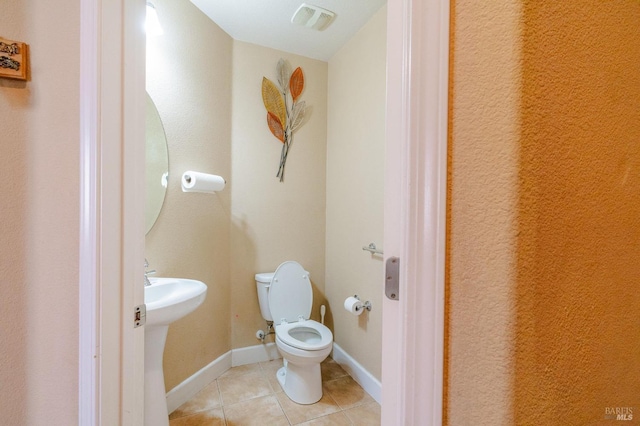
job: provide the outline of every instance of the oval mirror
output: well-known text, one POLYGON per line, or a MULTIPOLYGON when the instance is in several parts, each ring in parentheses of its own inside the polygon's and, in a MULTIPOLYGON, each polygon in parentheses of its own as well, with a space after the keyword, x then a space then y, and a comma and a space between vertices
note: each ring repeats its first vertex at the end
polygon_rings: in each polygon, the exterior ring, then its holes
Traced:
POLYGON ((160 117, 156 107, 151 97, 147 93, 146 110, 146 147, 145 151, 146 179, 145 227, 145 234, 148 233, 155 223, 161 211, 166 192, 168 180, 168 151, 166 137, 160 117))

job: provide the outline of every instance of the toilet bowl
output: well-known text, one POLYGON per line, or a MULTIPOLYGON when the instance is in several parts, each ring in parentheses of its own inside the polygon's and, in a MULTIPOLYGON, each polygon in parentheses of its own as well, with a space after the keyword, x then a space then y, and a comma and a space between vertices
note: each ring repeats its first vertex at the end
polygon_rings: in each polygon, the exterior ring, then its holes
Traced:
POLYGON ((265 320, 274 322, 277 348, 284 360, 284 367, 278 370, 277 377, 286 395, 293 401, 300 404, 313 404, 322 398, 322 385, 320 363, 328 356, 332 349, 333 336, 330 330, 322 324, 309 319, 313 300, 312 289, 308 273, 298 262, 288 261, 281 264, 274 273, 261 273, 255 275, 261 312, 265 320))

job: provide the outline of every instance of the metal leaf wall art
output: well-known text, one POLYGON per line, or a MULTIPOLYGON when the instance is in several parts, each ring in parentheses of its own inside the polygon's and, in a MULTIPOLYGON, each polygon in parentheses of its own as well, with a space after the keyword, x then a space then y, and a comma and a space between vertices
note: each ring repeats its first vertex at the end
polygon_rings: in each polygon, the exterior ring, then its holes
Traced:
POLYGON ((271 132, 279 141, 283 143, 277 177, 283 183, 286 160, 293 140, 294 131, 301 126, 304 120, 306 106, 304 101, 300 101, 299 98, 304 89, 304 76, 300 66, 291 73, 291 67, 287 61, 280 59, 277 65, 277 72, 278 86, 264 76, 262 82, 262 96, 264 105, 267 111, 267 123, 271 132))

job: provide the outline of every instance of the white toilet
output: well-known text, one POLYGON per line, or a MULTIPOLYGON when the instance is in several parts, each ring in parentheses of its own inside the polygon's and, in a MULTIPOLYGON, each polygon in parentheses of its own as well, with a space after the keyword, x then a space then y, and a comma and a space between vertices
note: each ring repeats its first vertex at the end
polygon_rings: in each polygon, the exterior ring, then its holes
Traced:
POLYGON ((261 313, 265 320, 274 322, 277 348, 284 359, 284 367, 278 370, 277 377, 287 396, 297 404, 313 404, 322 398, 322 384, 320 364, 331 352, 333 339, 331 331, 321 323, 309 319, 312 307, 313 295, 309 274, 298 262, 288 261, 283 263, 272 273, 260 273, 255 276, 261 313))

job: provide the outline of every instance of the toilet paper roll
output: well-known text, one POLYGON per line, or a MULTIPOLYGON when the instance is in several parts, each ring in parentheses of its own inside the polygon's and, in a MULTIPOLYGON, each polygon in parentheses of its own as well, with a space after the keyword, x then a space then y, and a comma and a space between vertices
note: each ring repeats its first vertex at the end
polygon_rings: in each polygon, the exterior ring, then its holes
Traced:
POLYGON ((186 171, 182 176, 182 192, 194 192, 211 193, 223 190, 226 183, 225 179, 220 176, 192 171, 186 171))
POLYGON ((355 315, 361 315, 363 311, 363 306, 362 302, 358 299, 352 296, 351 297, 347 297, 344 302, 344 308, 349 312, 355 315))

